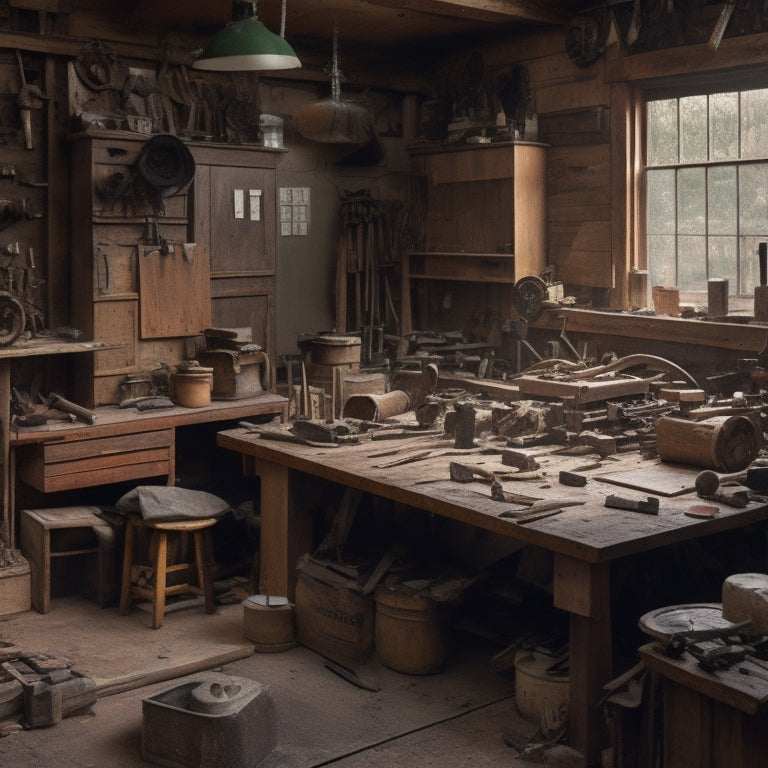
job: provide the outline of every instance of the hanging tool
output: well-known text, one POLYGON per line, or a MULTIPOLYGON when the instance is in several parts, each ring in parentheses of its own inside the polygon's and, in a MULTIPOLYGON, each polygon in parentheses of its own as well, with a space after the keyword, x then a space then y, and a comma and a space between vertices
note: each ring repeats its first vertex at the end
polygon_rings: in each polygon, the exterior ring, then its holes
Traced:
POLYGON ((21 87, 17 97, 17 105, 20 110, 25 139, 25 148, 29 150, 33 149, 32 139, 31 112, 32 109, 42 109, 44 102, 50 98, 43 93, 38 86, 28 84, 26 78, 20 51, 16 48, 16 56, 20 75, 21 87))

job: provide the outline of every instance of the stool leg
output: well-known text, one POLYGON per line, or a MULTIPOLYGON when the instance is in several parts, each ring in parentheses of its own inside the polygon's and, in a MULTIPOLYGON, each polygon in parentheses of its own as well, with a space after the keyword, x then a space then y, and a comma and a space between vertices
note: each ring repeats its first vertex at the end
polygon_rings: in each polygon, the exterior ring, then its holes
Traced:
POLYGON ((134 539, 134 526, 129 520, 126 522, 125 533, 124 554, 122 575, 120 605, 120 613, 125 616, 130 611, 131 601, 131 574, 133 561, 134 539))
POLYGON ((194 538, 195 554, 195 560, 197 568, 198 584, 203 591, 205 599, 205 610, 207 614, 214 613, 215 607, 214 602, 213 585, 210 575, 210 570, 212 562, 211 549, 211 541, 208 528, 204 530, 195 532, 194 538))
POLYGON ((166 591, 167 569, 167 533, 160 531, 155 531, 153 534, 156 538, 157 545, 155 557, 154 570, 155 582, 153 606, 153 629, 161 627, 163 621, 166 591))

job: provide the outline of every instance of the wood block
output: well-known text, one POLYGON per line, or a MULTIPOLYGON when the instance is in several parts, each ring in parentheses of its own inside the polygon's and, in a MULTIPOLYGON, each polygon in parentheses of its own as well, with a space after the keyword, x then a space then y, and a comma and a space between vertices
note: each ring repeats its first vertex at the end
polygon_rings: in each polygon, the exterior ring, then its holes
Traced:
POLYGON ((762 322, 768 322, 768 286, 755 286, 754 291, 754 320, 762 322))
POLYGON ((706 394, 704 390, 696 389, 686 389, 660 388, 657 393, 657 398, 672 402, 704 402, 706 398, 706 394))
POLYGON ((629 293, 628 297, 630 309, 638 309, 647 307, 648 303, 648 270, 634 270, 629 273, 629 279, 628 283, 629 289, 629 293))
POLYGON ((708 281, 708 315, 715 317, 725 317, 728 313, 728 301, 729 281, 724 278, 710 278, 708 281))
POLYGON ((523 450, 506 449, 502 451, 502 462, 504 465, 516 467, 522 471, 533 471, 539 468, 539 464, 534 456, 523 450))
POLYGON ((658 315, 667 315, 673 317, 679 316, 679 289, 675 287, 653 286, 652 291, 652 295, 654 311, 658 315))

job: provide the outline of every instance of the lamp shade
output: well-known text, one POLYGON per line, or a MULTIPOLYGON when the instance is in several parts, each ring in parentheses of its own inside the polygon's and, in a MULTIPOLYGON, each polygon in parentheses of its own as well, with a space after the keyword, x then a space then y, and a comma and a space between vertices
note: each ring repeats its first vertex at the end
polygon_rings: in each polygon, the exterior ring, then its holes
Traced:
POLYGON ((213 37, 205 48, 201 56, 193 65, 194 69, 225 71, 268 70, 279 70, 299 68, 301 64, 293 49, 284 38, 270 31, 257 18, 249 17, 228 24, 213 37))

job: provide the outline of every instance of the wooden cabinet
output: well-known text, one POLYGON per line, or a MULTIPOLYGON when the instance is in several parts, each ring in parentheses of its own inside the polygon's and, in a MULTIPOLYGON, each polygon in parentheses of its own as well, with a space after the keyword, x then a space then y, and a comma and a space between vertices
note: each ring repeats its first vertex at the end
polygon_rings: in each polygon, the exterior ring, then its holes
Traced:
POLYGON ((425 251, 405 255, 402 274, 402 326, 404 335, 412 331, 412 317, 415 309, 420 327, 444 329, 448 322, 452 328, 473 322, 470 316, 482 310, 498 313, 503 321, 511 315, 511 288, 521 277, 543 273, 547 262, 546 213, 546 145, 528 142, 420 148, 412 150, 413 171, 426 178, 426 207, 424 219, 425 251))
POLYGON ((119 385, 126 375, 150 371, 161 361, 173 365, 194 355, 196 339, 206 327, 249 328, 253 339, 274 359, 275 231, 275 170, 284 150, 192 142, 186 144, 195 162, 194 178, 188 186, 162 200, 162 212, 157 217, 135 183, 137 160, 149 137, 121 132, 87 133, 71 137, 72 216, 72 324, 86 336, 109 346, 78 366, 75 376, 74 394, 78 401, 94 406, 119 403, 119 385), (146 242, 149 238, 168 245, 163 249, 146 242))
POLYGON ((276 352, 275 313, 276 267, 276 168, 286 150, 244 146, 206 144, 195 145, 192 149, 197 164, 193 191, 194 229, 197 246, 210 260, 210 288, 211 322, 215 327, 250 328, 254 342, 260 344, 274 363, 276 352))

